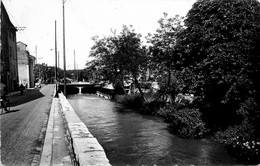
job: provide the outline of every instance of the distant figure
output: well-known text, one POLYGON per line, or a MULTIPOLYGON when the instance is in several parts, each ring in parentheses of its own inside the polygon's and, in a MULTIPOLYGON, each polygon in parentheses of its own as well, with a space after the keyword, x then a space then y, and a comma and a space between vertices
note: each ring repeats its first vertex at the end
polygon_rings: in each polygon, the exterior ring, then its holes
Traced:
POLYGON ((6 112, 7 110, 7 109, 4 104, 4 102, 6 99, 7 92, 6 85, 0 82, 0 94, 1 104, 2 108, 4 108, 6 112))
POLYGON ((0 97, 7 95, 6 94, 6 85, 0 82, 0 97))
POLYGON ((20 95, 23 95, 24 87, 25 86, 21 83, 19 87, 20 91, 20 95))

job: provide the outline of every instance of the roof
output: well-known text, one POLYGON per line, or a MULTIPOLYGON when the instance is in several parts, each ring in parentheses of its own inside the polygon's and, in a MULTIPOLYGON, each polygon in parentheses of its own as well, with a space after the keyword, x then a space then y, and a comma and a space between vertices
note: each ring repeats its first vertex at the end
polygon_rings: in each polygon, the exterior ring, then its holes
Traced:
POLYGON ((12 23, 10 20, 9 16, 4 5, 2 1, 1 2, 1 15, 3 15, 1 19, 4 19, 2 20, 1 21, 1 27, 11 29, 15 31, 17 31, 17 29, 12 23))
POLYGON ((20 41, 18 41, 17 44, 22 44, 26 46, 27 48, 27 44, 24 43, 20 41))
POLYGON ((36 60, 36 59, 33 55, 29 55, 30 60, 31 59, 36 60))

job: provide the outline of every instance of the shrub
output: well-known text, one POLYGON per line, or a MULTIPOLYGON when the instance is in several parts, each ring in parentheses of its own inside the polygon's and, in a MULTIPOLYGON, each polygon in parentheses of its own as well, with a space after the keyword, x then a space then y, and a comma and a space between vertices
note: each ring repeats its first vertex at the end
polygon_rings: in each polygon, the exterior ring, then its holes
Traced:
POLYGON ((259 159, 260 153, 260 138, 254 136, 254 127, 251 123, 246 120, 242 123, 243 124, 232 126, 230 126, 227 130, 218 132, 216 133, 215 138, 218 142, 222 143, 227 146, 231 153, 237 157, 241 160, 246 160, 252 162, 252 164, 259 163, 260 161, 260 157, 259 159))
POLYGON ((146 103, 145 104, 144 112, 149 114, 158 115, 160 116, 160 114, 158 114, 158 110, 166 105, 166 102, 161 100, 151 100, 153 101, 149 101, 146 103))
POLYGON ((181 107, 177 105, 173 105, 173 106, 168 105, 159 111, 159 114, 165 118, 167 123, 169 123, 169 125, 173 133, 186 138, 200 138, 205 135, 208 131, 205 124, 202 120, 201 116, 202 116, 198 109, 186 107, 181 107))
POLYGON ((260 112, 260 108, 253 98, 248 98, 246 101, 241 104, 239 109, 237 110, 237 114, 241 115, 243 120, 240 124, 234 125, 227 128, 226 130, 217 132, 215 136, 216 140, 226 145, 232 153, 233 154, 241 159, 250 161, 251 162, 260 162, 260 153, 259 155, 260 149, 260 129, 259 122, 260 112))

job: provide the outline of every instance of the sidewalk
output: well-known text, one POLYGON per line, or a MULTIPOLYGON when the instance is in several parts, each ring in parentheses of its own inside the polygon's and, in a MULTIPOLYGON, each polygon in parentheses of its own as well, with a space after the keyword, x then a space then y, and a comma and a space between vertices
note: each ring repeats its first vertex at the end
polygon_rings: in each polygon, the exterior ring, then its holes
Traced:
MULTIPOLYGON (((49 117, 46 134, 45 137, 44 146, 42 152, 41 159, 39 165, 42 166, 59 165, 68 166, 73 165, 73 153, 68 141, 67 140, 67 136, 66 131, 64 127, 61 111, 61 106, 58 98, 53 98, 52 105, 49 117)), ((37 165, 39 164, 33 162, 32 166, 37 165)))
POLYGON ((99 143, 95 137, 91 134, 83 122, 79 118, 69 103, 64 95, 60 93, 58 98, 53 98, 52 103, 51 111, 49 116, 48 125, 46 125, 46 134, 42 152, 41 156, 39 156, 40 160, 39 165, 37 162, 37 158, 35 158, 35 162, 32 163, 32 166, 41 165, 39 166, 61 165, 65 166, 74 165, 88 165, 107 166, 111 166, 107 158, 103 148, 99 143))

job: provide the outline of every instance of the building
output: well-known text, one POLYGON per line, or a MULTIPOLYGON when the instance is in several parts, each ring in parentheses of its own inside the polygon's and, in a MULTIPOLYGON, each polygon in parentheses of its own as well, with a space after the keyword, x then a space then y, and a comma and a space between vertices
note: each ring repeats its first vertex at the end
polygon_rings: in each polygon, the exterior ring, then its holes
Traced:
POLYGON ((10 20, 7 12, 3 3, 1 1, 1 8, 0 6, 1 12, 0 10, 1 16, 1 43, 0 48, 1 46, 1 55, 0 53, 1 65, 1 82, 5 84, 7 88, 8 92, 18 90, 18 73, 17 54, 16 37, 16 33, 17 29, 14 26, 10 20))
MULTIPOLYGON (((1 50, 0 55, 0 85, 1 83, 1 78, 3 70, 2 58, 1 54, 2 50, 2 46, 1 40, 0 42, 0 52, 1 50)), ((2 16, 1 11, 2 6, 1 8, 2 4, 1 6, 2 1, 0 0, 0 26, 1 24, 0 29, 0 40, 2 39, 2 36, 1 31, 2 33, 1 28, 2 30, 1 26, 2 28, 2 18, 1 20, 2 16)))
POLYGON ((34 56, 30 55, 29 58, 29 74, 30 78, 29 81, 30 79, 29 87, 31 88, 35 87, 35 78, 33 70, 34 70, 34 66, 36 61, 36 58, 34 56))
POLYGON ((34 86, 34 80, 33 69, 35 62, 35 57, 31 55, 27 49, 27 45, 24 43, 19 41, 18 43, 17 41, 17 50, 18 66, 18 70, 19 84, 21 84, 25 85, 29 88, 35 87, 34 86))

